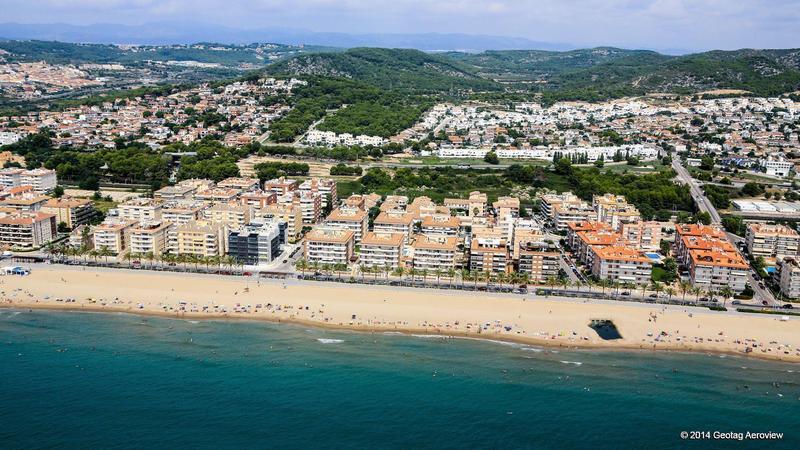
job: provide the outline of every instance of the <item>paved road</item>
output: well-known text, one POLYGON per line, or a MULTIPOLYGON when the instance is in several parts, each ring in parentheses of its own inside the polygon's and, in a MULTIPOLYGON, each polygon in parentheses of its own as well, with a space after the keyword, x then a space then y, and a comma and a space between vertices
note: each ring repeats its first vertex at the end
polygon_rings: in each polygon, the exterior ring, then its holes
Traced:
POLYGON ((721 222, 721 218, 712 203, 704 194, 701 187, 699 185, 691 176, 686 168, 682 166, 678 158, 672 160, 672 166, 678 175, 678 179, 689 186, 691 194, 701 211, 707 212, 711 215, 712 223, 719 225, 721 222))
MULTIPOLYGON (((701 211, 708 212, 711 217, 713 225, 721 225, 721 219, 716 209, 708 198, 704 194, 701 187, 691 176, 686 168, 682 166, 678 159, 673 159, 672 166, 678 175, 678 179, 690 186, 691 193, 694 199, 701 211)), ((769 290, 760 287, 758 282, 751 269, 748 273, 748 282, 755 293, 754 298, 759 304, 765 300, 770 306, 780 305, 781 303, 777 301, 769 290)), ((736 246, 745 239, 731 233, 726 232, 727 239, 736 246)))

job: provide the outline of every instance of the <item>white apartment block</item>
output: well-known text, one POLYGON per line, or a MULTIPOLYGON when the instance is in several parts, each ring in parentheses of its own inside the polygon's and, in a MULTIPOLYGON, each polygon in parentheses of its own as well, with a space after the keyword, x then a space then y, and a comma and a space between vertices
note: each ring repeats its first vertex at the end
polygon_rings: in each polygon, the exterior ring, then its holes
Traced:
POLYGON ((359 264, 369 267, 374 267, 387 268, 391 270, 395 269, 401 265, 401 260, 404 251, 405 235, 401 233, 390 233, 368 232, 364 237, 360 246, 360 253, 359 264))
POLYGON ((431 271, 440 270, 445 271, 456 267, 458 248, 458 240, 455 236, 437 235, 415 235, 412 245, 412 260, 414 269, 431 271))
POLYGON ((639 285, 644 285, 649 283, 651 279, 652 262, 639 251, 628 247, 608 246, 594 249, 594 256, 591 267, 592 274, 599 279, 607 279, 615 282, 626 283, 633 283, 639 285))
POLYGON ((325 228, 349 230, 354 233, 354 239, 356 244, 360 243, 367 231, 368 219, 368 214, 366 211, 352 207, 343 206, 335 210, 330 214, 325 222, 325 228))
POLYGON ((121 204, 117 207, 119 218, 125 220, 131 220, 139 222, 151 222, 160 221, 162 218, 163 203, 158 200, 144 199, 133 199, 121 204))
POLYGON ((107 249, 112 253, 118 255, 125 253, 128 249, 130 244, 130 229, 136 225, 136 221, 117 218, 118 219, 108 219, 94 228, 92 232, 93 238, 94 248, 98 250, 103 249, 107 249))
POLYGON ((756 223, 748 225, 746 235, 746 243, 748 251, 754 258, 761 256, 767 258, 776 258, 781 259, 785 257, 793 257, 797 255, 800 248, 800 234, 795 230, 784 225, 772 225, 756 223))
POLYGON ((785 296, 793 299, 800 298, 800 262, 795 258, 786 258, 779 261, 779 272, 780 274, 779 283, 781 291, 785 296))
POLYGON ((353 254, 355 232, 343 229, 314 229, 305 236, 305 260, 311 264, 349 264, 353 254))
POLYGON ((130 238, 130 254, 146 254, 150 253, 157 256, 160 255, 169 249, 168 244, 169 231, 173 228, 173 224, 166 222, 144 222, 133 227, 129 230, 130 238))

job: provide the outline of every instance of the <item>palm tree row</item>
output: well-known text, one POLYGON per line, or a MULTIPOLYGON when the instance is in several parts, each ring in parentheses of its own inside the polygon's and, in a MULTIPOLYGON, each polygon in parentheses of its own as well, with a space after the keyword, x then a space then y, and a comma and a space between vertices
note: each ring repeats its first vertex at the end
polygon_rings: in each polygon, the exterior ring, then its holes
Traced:
MULTIPOLYGON (((126 261, 132 266, 135 261, 147 261, 152 269, 156 262, 163 264, 171 264, 194 265, 197 270, 202 264, 208 271, 212 266, 219 267, 228 267, 232 269, 240 264, 235 258, 229 255, 221 256, 206 256, 190 254, 174 254, 170 253, 156 254, 151 252, 143 253, 132 253, 128 252, 117 256, 118 261, 126 261)), ((96 249, 91 249, 87 247, 73 247, 65 245, 59 246, 48 246, 44 251, 52 257, 80 258, 85 261, 90 258, 96 261, 100 258, 104 258, 107 262, 109 257, 116 256, 109 248, 103 247, 96 249)))

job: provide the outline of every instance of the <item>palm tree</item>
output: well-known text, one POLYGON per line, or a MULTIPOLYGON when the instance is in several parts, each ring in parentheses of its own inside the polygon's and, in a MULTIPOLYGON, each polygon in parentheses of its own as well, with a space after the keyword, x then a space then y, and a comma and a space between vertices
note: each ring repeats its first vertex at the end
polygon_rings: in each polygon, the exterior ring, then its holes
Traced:
POLYGON ((307 260, 303 259, 299 259, 296 263, 296 268, 300 269, 303 276, 305 275, 305 271, 309 268, 307 260))
POLYGON ((456 272, 454 268, 453 267, 449 267, 446 272, 446 274, 449 280, 449 287, 452 288, 453 283, 456 272))
POLYGON ((552 293, 552 289, 559 284, 559 280, 552 276, 547 278, 545 284, 551 289, 549 290, 548 291, 548 297, 550 292, 551 293, 552 293))
POLYGON ((723 296, 723 307, 726 307, 726 303, 728 299, 729 298, 733 297, 734 293, 732 289, 728 286, 726 285, 721 289, 719 293, 723 296))
POLYGON ((671 302, 671 299, 676 292, 674 288, 670 287, 665 288, 665 292, 668 296, 669 301, 671 302))
POLYGON ((650 289, 655 292, 657 293, 661 290, 663 289, 663 288, 659 282, 655 281, 653 281, 650 285, 650 289))
POLYGON ((367 273, 369 269, 365 264, 362 264, 358 266, 359 271, 361 275, 361 280, 363 284, 365 274, 367 273))
POLYGON ((153 265, 153 261, 155 260, 155 256, 153 252, 149 251, 150 252, 147 252, 143 255, 145 260, 147 260, 150 264, 150 268, 152 271, 153 265))
POLYGON ((434 270, 434 274, 436 278, 436 281, 437 287, 440 283, 440 279, 443 273, 443 271, 439 268, 438 267, 434 270))
POLYGON ((679 288, 682 294, 683 300, 685 303, 685 298, 687 293, 688 291, 689 293, 692 288, 691 284, 687 282, 681 281, 679 284, 679 288))
POLYGON ((401 266, 398 265, 396 268, 391 271, 391 274, 394 276, 399 277, 402 281, 402 278, 405 272, 405 269, 401 266))

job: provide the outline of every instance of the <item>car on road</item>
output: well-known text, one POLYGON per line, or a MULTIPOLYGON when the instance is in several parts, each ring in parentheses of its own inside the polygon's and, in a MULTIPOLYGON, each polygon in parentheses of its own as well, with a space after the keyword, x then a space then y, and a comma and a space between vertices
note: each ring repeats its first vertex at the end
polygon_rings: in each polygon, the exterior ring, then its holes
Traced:
POLYGON ((762 305, 766 306, 770 303, 766 300, 764 300, 760 303, 762 303, 762 305))
POLYGON ((632 294, 628 291, 625 291, 621 293, 621 295, 625 296, 629 296, 632 294))
POLYGON ((792 309, 795 307, 791 304, 789 304, 787 303, 782 306, 783 309, 792 309))
POLYGON ((699 298, 699 301, 702 302, 708 302, 709 300, 709 298, 707 297, 703 297, 699 298))
POLYGON ((742 303, 738 300, 735 300, 731 302, 733 303, 731 304, 735 305, 739 305, 742 303))

